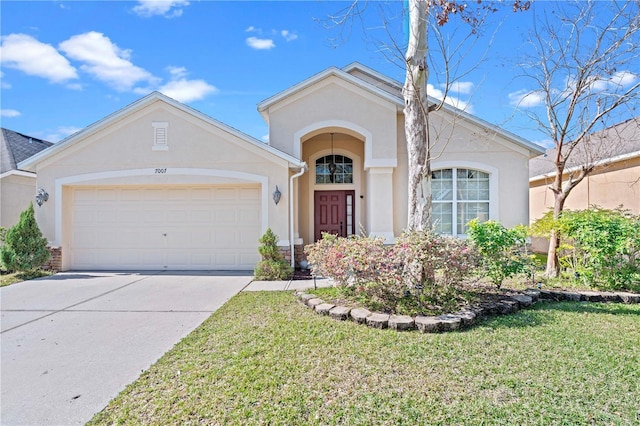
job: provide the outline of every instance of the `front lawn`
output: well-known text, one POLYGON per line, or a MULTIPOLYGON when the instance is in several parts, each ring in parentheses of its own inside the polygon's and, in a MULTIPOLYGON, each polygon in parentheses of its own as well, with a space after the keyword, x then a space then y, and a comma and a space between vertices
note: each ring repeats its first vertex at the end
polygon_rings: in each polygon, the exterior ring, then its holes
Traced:
POLYGON ((635 425, 640 422, 640 305, 562 303, 541 305, 510 316, 496 317, 466 331, 435 335, 374 329, 319 316, 294 300, 293 294, 284 292, 240 293, 170 351, 93 418, 90 424, 287 424, 334 424, 357 425, 392 424, 422 425, 433 424, 499 424, 503 425, 596 424, 635 425))

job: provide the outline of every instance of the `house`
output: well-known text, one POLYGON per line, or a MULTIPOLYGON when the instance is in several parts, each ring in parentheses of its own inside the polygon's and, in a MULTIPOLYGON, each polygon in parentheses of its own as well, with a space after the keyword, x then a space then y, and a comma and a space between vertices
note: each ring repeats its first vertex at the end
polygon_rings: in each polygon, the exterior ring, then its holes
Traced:
MULTIPOLYGON (((304 245, 317 240, 323 231, 349 235, 363 231, 392 241, 403 232, 407 218, 407 154, 404 136, 401 84, 358 63, 341 68, 331 67, 258 104, 258 109, 270 127, 268 145, 155 91, 20 164, 23 169, 37 173, 38 185, 50 193, 49 201, 36 210, 39 225, 51 244, 62 249, 61 269, 130 269, 252 269, 258 260, 258 238, 269 226, 280 238, 281 249, 299 259, 304 245)), ((431 116, 433 140, 440 143, 438 157, 433 159, 434 209, 439 231, 453 235, 464 235, 466 222, 475 217, 498 220, 509 226, 528 222, 527 180, 529 159, 544 152, 538 146, 468 114, 449 106, 431 116)))
MULTIPOLYGON (((640 214, 640 117, 636 117, 594 133, 579 148, 570 159, 565 170, 565 179, 568 179, 569 174, 578 170, 582 164, 594 164, 595 168, 587 177, 572 190, 565 202, 565 210, 582 210, 594 205, 608 209, 622 207, 636 215, 640 214)), ((554 206, 554 196, 549 187, 554 181, 556 174, 553 161, 556 150, 551 148, 546 153, 531 160, 529 168, 530 216, 531 221, 538 219, 554 206)), ((541 239, 533 239, 533 249, 537 251, 547 251, 548 241, 541 239)))
POLYGON ((51 142, 28 136, 5 128, 0 128, 0 226, 8 229, 18 223, 21 212, 25 210, 34 199, 36 192, 36 173, 19 169, 17 164, 26 159, 51 146, 51 142))

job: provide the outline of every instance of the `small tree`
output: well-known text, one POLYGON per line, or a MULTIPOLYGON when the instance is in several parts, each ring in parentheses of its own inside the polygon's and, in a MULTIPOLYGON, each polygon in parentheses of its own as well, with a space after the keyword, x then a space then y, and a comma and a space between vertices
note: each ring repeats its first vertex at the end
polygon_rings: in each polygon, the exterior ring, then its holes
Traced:
POLYGON ((259 239, 260 245, 258 249, 262 257, 262 261, 257 264, 254 270, 254 277, 258 280, 281 280, 290 279, 293 274, 293 270, 277 247, 278 237, 269 227, 264 235, 259 239))
POLYGON ((4 268, 10 271, 30 272, 40 268, 50 258, 50 253, 47 247, 47 241, 42 234, 36 222, 34 212, 33 206, 31 203, 28 208, 21 213, 19 222, 8 230, 4 239, 4 243, 0 249, 0 260, 4 268))
MULTIPOLYGON (((529 37, 531 49, 523 51, 524 60, 521 66, 523 74, 532 84, 533 90, 524 90, 515 94, 519 109, 523 109, 533 125, 544 132, 553 144, 553 151, 547 156, 555 168, 555 176, 549 187, 554 197, 553 218, 559 219, 572 190, 593 172, 599 161, 617 155, 614 134, 604 130, 637 114, 637 106, 640 99, 640 79, 634 66, 640 53, 640 2, 633 0, 614 1, 574 0, 556 3, 551 12, 538 19, 529 37)), ((558 254, 562 235, 552 228, 550 238, 545 276, 558 277, 560 269, 558 254)), ((638 126, 633 119, 628 126, 638 126)))

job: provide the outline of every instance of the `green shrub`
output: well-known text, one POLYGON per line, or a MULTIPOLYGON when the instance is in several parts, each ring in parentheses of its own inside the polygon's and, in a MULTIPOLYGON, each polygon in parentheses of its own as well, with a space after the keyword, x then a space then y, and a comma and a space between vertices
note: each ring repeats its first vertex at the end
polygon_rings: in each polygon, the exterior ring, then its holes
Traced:
POLYGON ((6 270, 24 272, 37 270, 49 259, 50 253, 47 247, 47 240, 43 236, 36 222, 34 212, 33 206, 31 203, 28 208, 20 214, 20 219, 18 223, 7 231, 4 237, 4 243, 0 249, 0 261, 6 270))
POLYGON ((278 237, 269 227, 264 235, 260 238, 259 242, 261 243, 258 249, 263 259, 256 265, 254 272, 254 277, 258 280, 287 280, 291 278, 293 274, 293 269, 284 258, 277 246, 278 237))
POLYGON ((476 218, 469 223, 468 237, 480 255, 482 268, 493 284, 500 288, 503 281, 527 270, 528 262, 521 250, 526 241, 526 227, 518 226, 508 229, 495 221, 488 221, 480 223, 476 218))
POLYGON ((563 212, 560 221, 567 237, 572 240, 574 247, 574 256, 576 260, 574 270, 585 284, 595 287, 611 289, 629 289, 640 286, 640 216, 635 216, 624 210, 619 209, 609 210, 594 207, 587 210, 563 212))

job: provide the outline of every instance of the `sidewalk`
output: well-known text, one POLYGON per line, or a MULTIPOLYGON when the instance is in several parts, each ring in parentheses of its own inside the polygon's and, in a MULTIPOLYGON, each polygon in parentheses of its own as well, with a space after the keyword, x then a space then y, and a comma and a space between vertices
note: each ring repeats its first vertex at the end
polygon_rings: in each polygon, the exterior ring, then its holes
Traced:
POLYGON ((316 278, 318 279, 279 281, 253 281, 245 287, 242 291, 279 291, 312 289, 316 287, 330 287, 334 284, 330 279, 322 278, 316 278))

